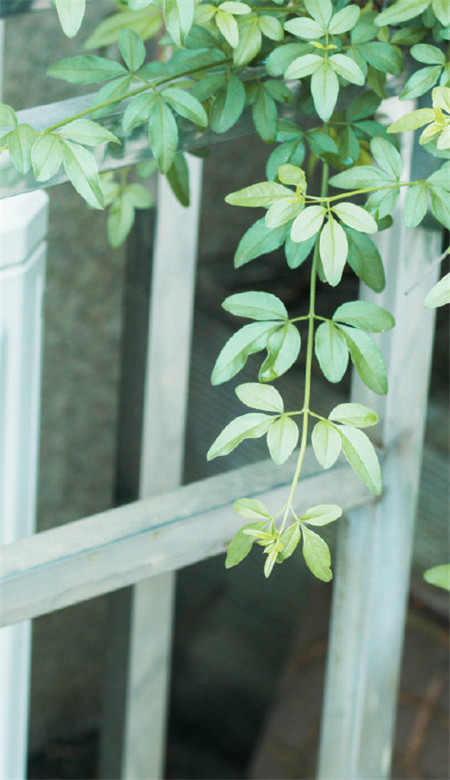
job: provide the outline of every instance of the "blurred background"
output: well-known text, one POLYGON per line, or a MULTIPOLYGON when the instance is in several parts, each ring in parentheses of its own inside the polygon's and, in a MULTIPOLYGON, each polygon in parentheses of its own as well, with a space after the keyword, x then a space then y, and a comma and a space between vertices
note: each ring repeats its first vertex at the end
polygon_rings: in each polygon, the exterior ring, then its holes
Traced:
MULTIPOLYGON (((178 576, 166 774, 171 778, 310 778, 314 776, 332 587, 317 582, 294 555, 267 582, 263 577, 261 556, 255 553, 241 566, 226 573, 222 556, 182 570, 178 576)), ((145 265, 151 256, 151 215, 143 212, 127 245, 115 251, 107 247, 105 215, 88 209, 68 184, 50 189, 50 221, 45 321, 38 529, 42 530, 104 510, 115 504, 118 411, 125 276, 130 254, 138 251, 145 265)), ((225 296, 246 289, 269 289, 283 299, 292 314, 303 308, 308 291, 308 271, 290 272, 281 253, 274 253, 233 272, 232 258, 240 237, 256 215, 223 205, 226 193, 261 179, 270 149, 254 136, 214 146, 205 162, 186 450, 185 482, 193 481, 267 456, 262 440, 243 444, 232 456, 206 464, 205 453, 218 431, 240 408, 231 383, 212 389, 208 379, 217 354, 236 324, 219 306, 225 296)), ((448 778, 448 644, 445 594, 422 582, 422 570, 440 561, 448 531, 448 310, 438 310, 412 582, 394 761, 394 778, 448 778)), ((107 626, 108 597, 102 597, 34 620, 29 765, 29 778, 96 778, 107 626)), ((18 109, 60 100, 76 93, 70 85, 43 77, 51 61, 80 52, 80 39, 70 42, 63 35, 52 10, 35 15, 12 17, 6 21, 5 101, 18 109)), ((337 292, 324 285, 318 303, 324 314, 331 313, 339 302, 357 297, 357 280, 349 270, 337 292)), ((313 391, 319 411, 346 399, 349 389, 349 373, 340 387, 330 386, 315 372, 313 391)), ((91 32, 113 5, 109 0, 89 2, 84 36, 91 32)), ((301 365, 279 384, 286 398, 296 399, 303 383, 301 365)), ((251 360, 238 381, 253 381, 255 364, 251 360)))

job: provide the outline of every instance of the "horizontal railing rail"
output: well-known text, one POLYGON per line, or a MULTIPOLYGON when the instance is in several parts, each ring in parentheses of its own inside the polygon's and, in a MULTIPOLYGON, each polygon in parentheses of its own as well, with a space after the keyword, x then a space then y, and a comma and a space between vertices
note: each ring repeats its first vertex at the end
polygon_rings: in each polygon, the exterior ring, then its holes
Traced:
MULTIPOLYGON (((174 491, 113 509, 42 532, 3 548, 1 624, 6 625, 47 613, 118 589, 165 572, 175 570, 223 552, 232 537, 242 524, 242 519, 232 512, 232 502, 241 495, 254 496, 270 505, 284 499, 292 474, 292 467, 277 467, 267 460, 181 487, 174 491)), ((337 502, 346 510, 371 503, 376 499, 344 462, 339 462, 325 474, 317 465, 310 448, 306 462, 299 509, 322 503, 337 502)))

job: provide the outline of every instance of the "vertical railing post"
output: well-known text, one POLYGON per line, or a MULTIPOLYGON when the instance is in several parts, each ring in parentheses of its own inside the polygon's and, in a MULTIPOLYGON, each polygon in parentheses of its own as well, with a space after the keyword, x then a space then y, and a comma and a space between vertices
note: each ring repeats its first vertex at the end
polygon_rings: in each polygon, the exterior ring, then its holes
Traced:
MULTIPOLYGON (((390 229, 380 234, 378 244, 386 269, 386 289, 380 296, 361 290, 361 296, 387 308, 396 318, 395 330, 380 337, 379 342, 387 365, 389 388, 387 397, 376 396, 354 377, 352 398, 378 410, 382 421, 381 444, 385 452, 383 464, 383 494, 374 505, 352 511, 342 523, 338 538, 337 576, 334 587, 331 632, 327 671, 318 778, 322 780, 382 780, 390 774, 398 688, 419 481, 435 314, 422 308, 425 294, 434 284, 439 269, 432 264, 441 252, 441 232, 422 227, 410 231, 404 225, 401 213, 403 197, 390 229)), ((410 133, 403 139, 404 179, 410 181, 413 154, 412 137, 410 133)), ((411 106, 393 99, 384 104, 391 121, 411 110, 411 106)))
MULTIPOLYGON (((45 193, 40 191, 3 200, 0 205, 0 342, 1 359, 0 440, 1 448, 0 475, 1 543, 7 544, 34 533, 35 527, 39 426, 42 317, 42 307, 45 277, 46 242, 48 199, 45 193)), ((31 620, 0 630, 0 777, 6 780, 20 780, 26 776, 31 640, 31 620)))
MULTIPOLYGON (((187 209, 179 205, 164 177, 159 179, 155 243, 153 256, 143 408, 142 435, 140 459, 139 498, 146 498, 178 486, 182 479, 185 422, 187 405, 190 354, 197 253, 197 237, 200 202, 202 164, 197 158, 190 158, 191 204, 187 209)), ((163 776, 167 700, 173 611, 174 575, 168 574, 138 584, 127 593, 118 594, 112 602, 118 618, 115 634, 129 630, 126 652, 118 650, 128 670, 121 691, 115 691, 116 703, 112 708, 106 702, 106 732, 102 740, 101 777, 117 777, 117 770, 125 780, 155 780, 163 776), (111 714, 118 701, 124 712, 113 721, 111 714), (121 745, 116 745, 119 728, 123 731, 121 745), (117 756, 111 760, 113 750, 117 756)), ((110 664, 109 685, 114 687, 118 680, 110 664)))

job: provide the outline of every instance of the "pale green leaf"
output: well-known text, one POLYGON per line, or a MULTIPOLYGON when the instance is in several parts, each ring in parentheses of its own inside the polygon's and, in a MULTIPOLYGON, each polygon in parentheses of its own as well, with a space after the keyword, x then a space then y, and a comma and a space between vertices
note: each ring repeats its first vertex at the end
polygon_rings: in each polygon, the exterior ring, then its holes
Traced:
POLYGON ((388 133, 408 131, 418 129, 426 124, 434 121, 435 117, 434 110, 425 108, 413 111, 400 118, 388 126, 387 131, 388 133))
POLYGON ((267 521, 263 521, 246 525, 234 536, 228 548, 226 557, 225 566, 228 569, 238 565, 251 551, 255 538, 245 533, 246 529, 262 530, 266 524, 267 521))
POLYGON ((113 248, 119 247, 124 241, 128 235, 134 222, 134 218, 135 214, 133 205, 130 198, 123 192, 112 204, 109 210, 107 224, 108 241, 113 248))
POLYGON ((324 375, 330 382, 335 383, 339 382, 342 378, 347 368, 349 352, 345 338, 336 326, 331 322, 328 321, 321 324, 317 329, 315 336, 315 352, 321 369, 324 375))
POLYGON ((239 31, 237 22, 233 16, 225 11, 220 9, 220 7, 215 16, 215 22, 222 35, 232 48, 236 48, 239 41, 239 31))
POLYGON ((299 543, 301 535, 299 525, 295 523, 284 530, 280 538, 281 544, 283 545, 283 549, 278 553, 277 562, 282 562, 292 555, 299 543))
POLYGON ((225 427, 208 450, 207 457, 208 461, 220 456, 224 456, 232 452, 243 440, 248 439, 259 438, 265 434, 273 423, 274 417, 270 415, 259 413, 248 413, 233 420, 225 427))
POLYGON ((103 193, 99 177, 97 164, 92 154, 82 146, 69 141, 63 141, 63 162, 67 175, 75 189, 87 202, 92 207, 98 209, 103 209, 104 205, 104 200, 103 193))
POLYGON ((298 427, 294 420, 287 416, 282 416, 273 423, 270 428, 267 435, 267 440, 270 456, 276 465, 281 465, 290 457, 297 444, 299 433, 298 427))
POLYGON ((342 516, 342 508, 336 505, 329 505, 318 505, 310 508, 300 517, 300 522, 315 526, 323 526, 335 521, 342 516))
POLYGON ((345 425, 340 428, 343 451, 351 467, 360 478, 375 494, 380 495, 382 488, 382 483, 381 472, 377 456, 374 448, 370 440, 363 432, 352 426, 345 425))
POLYGON ((432 212, 438 221, 442 224, 450 231, 450 200, 448 196, 448 192, 443 188, 433 186, 430 187, 431 201, 431 206, 432 212))
POLYGON ((59 129, 59 133, 62 137, 80 144, 91 146, 96 146, 107 142, 120 143, 118 138, 108 130, 97 123, 87 119, 79 119, 68 123, 59 129))
POLYGON ((373 217, 363 208, 352 203, 348 202, 344 202, 338 204, 333 207, 333 210, 344 223, 350 227, 358 231, 371 234, 377 232, 378 228, 377 224, 373 217))
POLYGON ((333 176, 330 179, 330 184, 334 187, 341 189, 359 189, 377 186, 383 186, 391 183, 391 179, 373 166, 362 165, 364 166, 356 166, 333 176))
POLYGON ((141 209, 147 209, 151 207, 154 201, 152 193, 144 185, 137 183, 131 183, 126 186, 125 193, 130 200, 134 208, 141 209))
POLYGON ((192 26, 194 15, 194 9, 195 5, 194 0, 163 0, 163 13, 167 31, 174 41, 179 47, 183 47, 187 36, 192 26))
POLYGON ((125 110, 122 122, 124 130, 128 133, 140 124, 148 120, 153 109, 156 99, 156 95, 153 93, 143 93, 132 99, 128 104, 125 110))
POLYGON ((267 73, 271 76, 276 77, 283 75, 292 62, 304 54, 311 52, 311 47, 309 44, 301 43, 288 43, 274 49, 267 58, 265 65, 267 73))
POLYGON ((379 419, 377 414, 371 409, 360 403, 342 403, 333 408, 329 415, 329 419, 334 421, 353 426, 358 428, 369 427, 378 423, 379 419))
POLYGON ((348 82, 362 86, 366 80, 361 69, 353 59, 345 55, 340 54, 336 54, 331 56, 329 61, 331 68, 345 78, 348 82))
POLYGON ((144 44, 140 37, 135 31, 128 29, 122 29, 118 36, 119 51, 128 70, 133 73, 141 67, 145 60, 146 52, 144 44))
POLYGON ((360 14, 360 8, 355 5, 350 5, 336 12, 331 20, 328 28, 330 33, 334 35, 343 33, 353 29, 358 21, 360 14))
POLYGON ((246 325, 235 333, 226 343, 219 355, 216 362, 212 374, 211 379, 212 385, 218 385, 230 379, 238 373, 245 364, 249 355, 257 352, 265 348, 271 335, 276 329, 278 325, 271 322, 257 322, 246 325))
POLYGON ((192 95, 188 92, 177 87, 170 87, 161 93, 163 97, 173 108, 181 116, 202 127, 206 127, 208 123, 208 119, 205 110, 200 102, 192 95))
POLYGON ((331 0, 304 0, 304 5, 307 11, 313 19, 325 29, 327 29, 333 13, 333 6, 331 0))
POLYGON ((314 71, 311 80, 311 90, 316 110, 320 118, 325 122, 330 118, 335 107, 339 90, 339 84, 338 79, 331 65, 331 60, 328 62, 324 60, 322 66, 314 71))
POLYGON ((308 567, 315 577, 325 582, 329 582, 332 578, 331 564, 331 560, 329 548, 325 541, 317 534, 306 527, 302 525, 303 539, 303 556, 308 567))
POLYGON ((432 0, 431 4, 433 9, 434 14, 444 27, 450 27, 450 6, 447 0, 432 0))
POLYGON ((299 213, 303 207, 301 201, 294 196, 293 197, 280 200, 270 206, 265 218, 265 222, 268 228, 275 228, 293 220, 299 213))
POLYGON ((450 273, 447 273, 430 291, 425 298, 424 303, 425 308, 429 309, 439 307, 444 305, 450 303, 450 273))
POLYGON ((409 188, 406 194, 403 212, 404 220, 407 227, 414 228, 418 226, 426 215, 429 200, 428 189, 425 183, 422 182, 409 188))
POLYGON ((226 196, 225 202, 231 205, 250 207, 262 207, 269 206, 276 201, 282 198, 291 197, 295 195, 293 191, 282 185, 274 182, 264 181, 247 187, 232 193, 226 196))
POLYGON ((116 42, 122 29, 127 29, 132 30, 138 34, 142 40, 147 40, 155 35, 161 29, 162 23, 161 10, 154 8, 137 11, 128 11, 115 13, 103 20, 85 42, 84 47, 89 50, 104 47, 116 42))
POLYGON ((51 65, 47 71, 48 76, 72 83, 79 84, 91 84, 108 80, 128 73, 120 63, 93 55, 81 55, 60 60, 51 65))
POLYGON ((81 25, 85 11, 85 0, 55 0, 59 20, 62 28, 67 37, 71 38, 76 35, 81 25))
POLYGON ((368 334, 358 329, 344 325, 339 326, 347 342, 350 352, 351 358, 362 381, 371 389, 378 394, 383 395, 387 393, 388 387, 388 383, 384 361, 381 353, 374 341, 368 334))
POLYGON ((258 17, 258 21, 259 27, 261 31, 265 36, 271 40, 276 41, 281 41, 284 36, 283 28, 280 22, 276 17, 265 14, 258 17))
POLYGON ((430 5, 430 0, 399 0, 385 10, 378 14, 374 21, 377 26, 394 25, 414 18, 422 13, 430 5))
POLYGON ((397 180, 400 178, 402 171, 402 159, 400 154, 390 142, 382 138, 378 137, 372 140, 370 144, 371 153, 378 165, 392 177, 397 180))
POLYGON ((445 55, 442 50, 435 46, 421 43, 413 46, 410 51, 412 57, 423 64, 438 65, 438 64, 445 65, 445 55))
POLYGON ((238 397, 245 405, 258 410, 282 413, 284 410, 283 400, 278 390, 271 385, 251 382, 242 384, 236 387, 235 392, 238 397))
POLYGON ((442 564, 430 568, 425 571, 423 576, 426 582, 430 584, 444 589, 450 592, 450 564, 442 564))
POLYGON ((340 454, 342 445, 340 436, 334 425, 326 421, 319 421, 315 426, 312 433, 312 444, 316 458, 320 465, 325 469, 330 468, 335 462, 340 454))
POLYGON ((236 316, 259 320, 285 320, 289 317, 285 306, 282 301, 273 294, 260 291, 251 291, 247 292, 234 294, 226 298, 221 306, 227 311, 236 316))
POLYGON ((170 169, 172 165, 176 154, 178 143, 178 129, 175 119, 171 110, 163 100, 159 99, 154 104, 149 120, 148 129, 150 147, 154 155, 161 173, 167 173, 170 169))
POLYGON ((374 303, 362 301, 352 301, 339 306, 333 315, 333 320, 357 327, 370 332, 383 332, 392 329, 395 324, 395 319, 387 310, 374 303))
POLYGON ((306 190, 306 177, 304 171, 297 166, 290 164, 283 164, 278 169, 278 179, 284 184, 293 185, 301 188, 302 192, 306 190))
POLYGON ((303 242, 315 235, 321 229, 326 213, 326 209, 321 206, 309 206, 303 210, 293 222, 290 234, 292 241, 297 242, 303 242))
POLYGON ((278 249, 283 243, 286 238, 288 227, 284 225, 274 229, 268 229, 263 218, 256 221, 246 232, 242 237, 239 243, 234 259, 234 266, 238 268, 254 259, 259 258, 260 256, 278 249))
POLYGON ((403 59, 401 51, 385 42, 377 41, 370 41, 358 47, 358 51, 362 56, 371 66, 384 73, 391 73, 399 76, 403 70, 403 59))
POLYGON ((307 17, 296 17, 298 18, 292 19, 284 23, 284 29, 297 37, 308 40, 308 41, 321 38, 326 33, 323 27, 315 21, 307 17))
POLYGON ((260 51, 262 43, 262 34, 259 27, 257 18, 252 16, 251 17, 241 16, 238 22, 239 32, 239 41, 238 46, 234 49, 233 60, 235 67, 241 67, 250 62, 260 51))
POLYGON ((55 175, 60 167, 62 160, 62 146, 58 137, 53 134, 45 134, 37 138, 31 149, 31 160, 35 177, 37 181, 46 181, 55 175))
POLYGON ((321 233, 320 238, 320 256, 322 263, 324 274, 326 279, 331 286, 335 286, 340 282, 347 258, 348 250, 348 242, 345 232, 339 223, 330 216, 321 233))
POLYGON ((211 127, 215 133, 223 133, 229 130, 237 121, 241 115, 245 105, 246 96, 244 86, 241 80, 233 74, 231 74, 226 84, 219 89, 211 107, 210 120, 211 127))
POLYGON ((294 79, 301 79, 314 73, 323 66, 324 58, 316 54, 305 54, 295 59, 290 63, 285 72, 285 79, 289 80, 294 79))
MULTIPOLYGON (((270 513, 263 503, 257 499, 242 498, 244 499, 239 499, 234 502, 233 507, 235 513, 248 519, 266 518, 271 519, 270 513)), ((257 524, 262 527, 264 527, 262 523, 257 524)))
POLYGON ((16 113, 12 107, 4 103, 0 103, 0 127, 11 127, 13 128, 17 126, 18 122, 16 113))
POLYGON ((230 14, 237 15, 245 15, 251 12, 252 8, 247 4, 243 2, 232 0, 226 0, 220 3, 220 9, 230 14))
POLYGON ((442 67, 441 65, 434 65, 432 66, 428 66, 417 71, 409 78, 399 96, 402 99, 407 99, 411 100, 424 94, 435 85, 441 73, 442 67))
POLYGON ((291 323, 287 323, 284 326, 271 335, 267 344, 267 357, 264 361, 258 374, 259 381, 266 382, 272 381, 280 376, 288 370, 293 364, 297 358, 301 347, 301 338, 298 329, 291 323))
POLYGON ((31 150, 35 141, 38 136, 37 132, 28 124, 20 124, 8 133, 7 137, 8 149, 12 163, 17 170, 23 175, 27 173, 31 166, 31 150))

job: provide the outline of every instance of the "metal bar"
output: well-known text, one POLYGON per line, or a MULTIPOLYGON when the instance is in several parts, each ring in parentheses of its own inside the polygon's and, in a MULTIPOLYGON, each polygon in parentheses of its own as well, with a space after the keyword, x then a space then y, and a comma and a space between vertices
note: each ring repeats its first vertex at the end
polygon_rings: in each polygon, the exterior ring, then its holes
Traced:
MULTIPOLYGON (((175 570, 225 551, 229 541, 242 524, 242 520, 234 515, 231 505, 235 499, 244 495, 257 497, 275 508, 285 497, 292 475, 292 467, 275 467, 271 461, 265 461, 181 487, 174 491, 114 509, 43 532, 4 547, 1 585, 2 591, 1 626, 53 611, 126 586, 152 576, 175 570)), ((346 465, 339 463, 325 473, 318 468, 310 451, 305 462, 301 506, 296 507, 299 512, 310 504, 338 502, 345 510, 373 501, 373 497, 346 465)))
MULTIPOLYGON (((400 206, 396 211, 392 228, 380 235, 378 244, 386 266, 387 282, 383 295, 375 296, 362 290, 362 296, 388 308, 396 318, 395 331, 378 339, 388 368, 389 394, 384 399, 374 395, 355 377, 352 398, 377 409, 382 419, 382 446, 387 451, 383 469, 384 491, 376 505, 353 511, 338 531, 338 552, 318 776, 323 780, 359 780, 388 777, 390 771, 403 637, 419 480, 433 334, 434 313, 423 309, 423 298, 434 282, 438 268, 427 274, 441 250, 441 233, 423 228, 405 229, 400 206), (421 278, 422 282, 407 296, 412 280, 421 278)), ((409 134, 403 148, 406 181, 412 179, 412 138, 409 134)), ((391 121, 408 112, 409 105, 391 100, 385 107, 391 121)))

